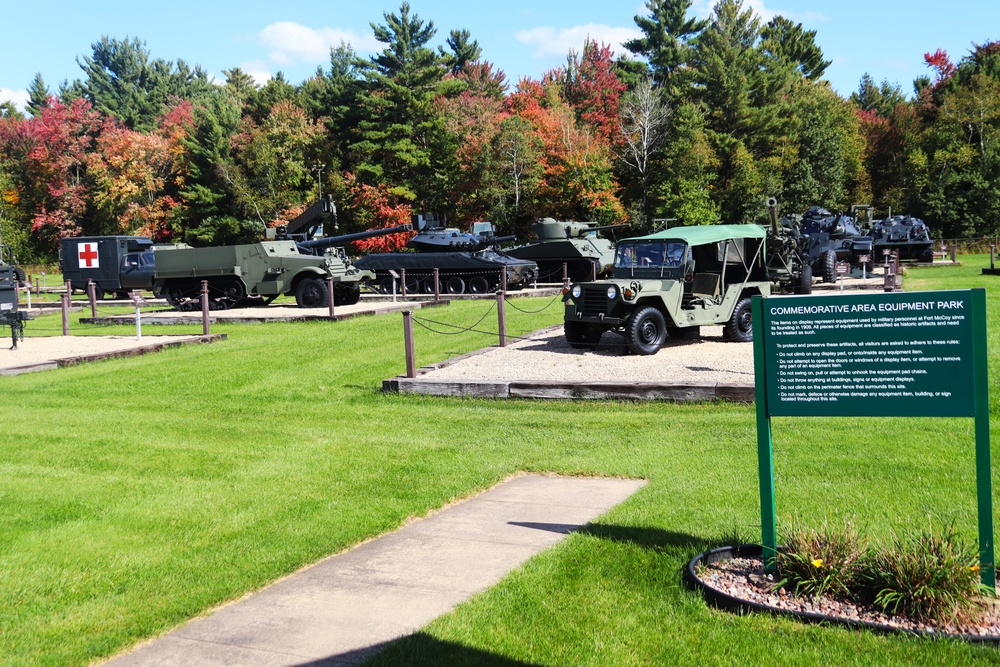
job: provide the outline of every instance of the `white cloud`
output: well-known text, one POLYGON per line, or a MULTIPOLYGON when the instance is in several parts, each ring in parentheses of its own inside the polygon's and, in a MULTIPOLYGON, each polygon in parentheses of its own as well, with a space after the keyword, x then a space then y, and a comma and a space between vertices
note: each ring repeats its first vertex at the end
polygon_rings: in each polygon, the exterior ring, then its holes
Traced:
POLYGON ((285 21, 269 24, 259 34, 259 40, 268 50, 269 59, 281 66, 289 66, 297 63, 316 64, 323 64, 329 61, 330 50, 343 42, 350 44, 356 52, 368 52, 377 50, 379 44, 373 37, 364 37, 350 31, 336 28, 324 28, 314 29, 297 23, 285 21))
POLYGON ((29 93, 25 90, 14 90, 6 88, 0 88, 0 102, 8 101, 13 102, 16 108, 23 113, 29 100, 29 93))
POLYGON ((571 49, 581 52, 587 38, 599 44, 609 44, 616 53, 621 51, 621 44, 626 41, 641 37, 642 33, 637 28, 617 27, 591 23, 583 25, 558 29, 550 27, 542 27, 515 32, 515 39, 523 44, 534 47, 533 56, 537 58, 565 57, 571 49))
MULTIPOLYGON (((769 22, 775 15, 780 15, 790 20, 808 25, 814 23, 829 20, 825 15, 815 12, 792 12, 780 9, 773 9, 766 7, 763 0, 743 0, 743 10, 752 9, 757 16, 764 22, 769 22)), ((697 18, 708 18, 712 13, 717 0, 694 0, 691 9, 697 18)))

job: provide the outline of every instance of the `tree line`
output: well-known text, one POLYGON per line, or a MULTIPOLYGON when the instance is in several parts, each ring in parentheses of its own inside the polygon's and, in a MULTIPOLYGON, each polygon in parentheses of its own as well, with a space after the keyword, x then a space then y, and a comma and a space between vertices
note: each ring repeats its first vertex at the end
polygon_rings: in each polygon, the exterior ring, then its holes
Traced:
MULTIPOLYGON (((838 95, 822 77, 828 65, 810 30, 779 15, 764 24, 741 0, 720 0, 707 20, 690 18, 691 0, 646 0, 648 13, 634 17, 642 36, 627 43, 623 54, 588 39, 580 52, 570 51, 563 66, 513 84, 486 58, 468 30, 454 30, 435 48, 435 23, 421 19, 406 2, 370 27, 383 50, 363 59, 345 42, 331 50, 329 64, 296 85, 279 73, 262 86, 238 67, 224 71, 225 82, 217 85, 199 66, 153 58, 140 38, 102 38, 78 61, 84 76, 50 91, 39 73, 31 83, 26 113, 0 103, 0 231, 23 260, 51 260, 63 235, 138 234, 199 245, 230 243, 260 238, 265 227, 298 214, 321 191, 336 198, 342 232, 400 224, 414 212, 443 213, 452 224, 491 219, 503 234, 526 236, 528 224, 540 217, 634 223, 638 232, 660 225, 761 222, 765 197, 776 196, 785 212, 800 212, 812 204, 843 211, 853 203, 872 203, 881 215, 906 212, 925 219, 939 238, 997 235, 1000 220, 1000 41, 977 45, 956 64, 941 50, 925 55, 930 74, 915 81, 911 98, 898 85, 864 76, 849 99, 838 95)), ((371 239, 366 249, 390 249, 397 240, 371 239)))

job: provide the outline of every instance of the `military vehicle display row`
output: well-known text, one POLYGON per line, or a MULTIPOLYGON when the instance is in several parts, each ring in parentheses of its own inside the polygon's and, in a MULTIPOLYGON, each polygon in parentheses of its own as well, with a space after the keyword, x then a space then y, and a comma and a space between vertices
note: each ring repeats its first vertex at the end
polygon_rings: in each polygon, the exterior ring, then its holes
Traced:
POLYGON ((646 355, 655 354, 669 337, 696 337, 704 325, 723 325, 724 339, 743 342, 752 341, 751 296, 769 296, 773 291, 812 292, 812 273, 806 257, 800 251, 801 240, 797 226, 778 223, 773 200, 768 201, 772 224, 768 230, 759 225, 712 225, 675 228, 640 237, 624 239, 617 244, 613 276, 607 280, 573 284, 564 298, 564 334, 571 348, 593 348, 608 330, 621 335, 630 353, 646 355))

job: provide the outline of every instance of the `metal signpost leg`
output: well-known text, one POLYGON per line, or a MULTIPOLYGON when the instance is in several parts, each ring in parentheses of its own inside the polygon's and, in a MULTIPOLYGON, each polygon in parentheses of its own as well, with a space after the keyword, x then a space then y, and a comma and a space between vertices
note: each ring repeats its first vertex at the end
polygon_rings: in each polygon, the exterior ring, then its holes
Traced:
POLYGON ((992 486, 990 431, 989 392, 987 349, 986 305, 984 289, 973 289, 972 294, 973 355, 974 411, 976 442, 976 467, 980 564, 980 575, 982 584, 995 590, 995 549, 993 527, 992 486))
POLYGON ((762 297, 754 297, 751 303, 752 323, 754 334, 753 340, 756 394, 755 399, 757 430, 759 479, 763 557, 766 571, 773 572, 775 568, 776 546, 776 516, 774 492, 773 445, 770 417, 767 406, 764 334, 762 297))
POLYGON ((137 303, 136 308, 136 339, 141 341, 141 326, 140 307, 137 303))

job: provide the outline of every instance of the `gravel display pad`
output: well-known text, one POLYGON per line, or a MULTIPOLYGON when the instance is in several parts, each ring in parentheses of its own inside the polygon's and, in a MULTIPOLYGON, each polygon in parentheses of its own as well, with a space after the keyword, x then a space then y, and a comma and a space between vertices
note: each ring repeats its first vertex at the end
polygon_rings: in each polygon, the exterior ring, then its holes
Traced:
POLYGON ((383 382, 383 390, 436 395, 551 398, 609 398, 683 400, 725 400, 753 401, 753 344, 729 342, 722 339, 722 327, 702 327, 699 339, 670 339, 656 355, 628 355, 621 336, 607 332, 597 347, 589 350, 572 349, 566 341, 560 324, 509 342, 504 348, 494 346, 419 369, 416 379, 397 377, 383 382))
POLYGON ((782 587, 775 590, 773 576, 765 574, 760 545, 744 545, 737 547, 724 547, 703 553, 691 561, 688 568, 688 578, 694 586, 701 589, 711 604, 730 611, 741 612, 749 611, 789 615, 808 622, 827 622, 885 632, 904 633, 938 637, 946 636, 977 642, 1000 643, 1000 616, 996 606, 977 624, 941 625, 917 622, 906 618, 884 613, 879 610, 830 599, 823 596, 814 597, 798 596, 782 587))
POLYGON ((166 348, 180 345, 206 343, 226 339, 226 334, 207 335, 168 335, 144 336, 140 341, 133 336, 70 336, 28 337, 18 343, 17 349, 10 349, 10 338, 6 339, 7 346, 0 348, 0 375, 11 375, 51 369, 117 357, 134 356, 160 351, 166 348))

